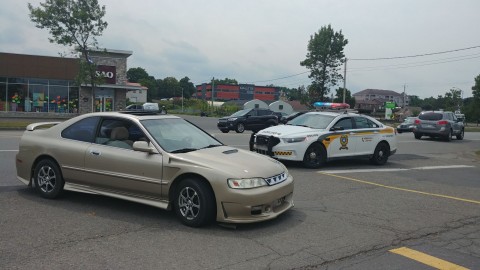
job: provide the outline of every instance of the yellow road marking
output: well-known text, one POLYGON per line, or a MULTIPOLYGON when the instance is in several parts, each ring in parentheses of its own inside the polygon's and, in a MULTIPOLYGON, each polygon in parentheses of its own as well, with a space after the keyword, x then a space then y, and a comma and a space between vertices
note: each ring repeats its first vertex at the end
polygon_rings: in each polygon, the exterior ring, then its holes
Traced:
POLYGON ((390 252, 401 255, 408 258, 438 269, 459 270, 467 270, 469 269, 449 262, 429 255, 415 250, 404 247, 395 249, 389 250, 390 252))
POLYGON ((372 185, 389 189, 397 190, 414 193, 431 196, 438 197, 455 200, 465 202, 477 204, 480 204, 480 201, 479 201, 468 199, 445 195, 426 192, 421 191, 402 188, 391 186, 376 183, 357 179, 328 173, 320 172, 319 173, 330 176, 344 179, 361 183, 365 184, 372 185))

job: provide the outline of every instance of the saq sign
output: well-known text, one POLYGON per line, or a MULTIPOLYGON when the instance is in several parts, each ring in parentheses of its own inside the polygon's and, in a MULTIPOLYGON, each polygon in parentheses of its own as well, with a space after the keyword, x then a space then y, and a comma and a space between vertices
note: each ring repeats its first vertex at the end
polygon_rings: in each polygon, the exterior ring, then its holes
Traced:
POLYGON ((115 66, 111 66, 99 65, 97 66, 96 75, 98 77, 100 77, 105 79, 105 83, 110 84, 116 84, 116 68, 115 66))

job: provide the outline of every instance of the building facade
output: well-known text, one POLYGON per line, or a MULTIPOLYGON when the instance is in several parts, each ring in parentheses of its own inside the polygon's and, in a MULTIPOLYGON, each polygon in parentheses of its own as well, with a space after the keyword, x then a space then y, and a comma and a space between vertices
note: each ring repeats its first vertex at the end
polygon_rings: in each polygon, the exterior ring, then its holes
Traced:
MULTIPOLYGON (((278 88, 274 87, 261 86, 257 86, 250 84, 243 84, 233 85, 220 84, 214 85, 213 94, 213 99, 221 101, 238 100, 251 100, 256 99, 264 101, 274 101, 279 100, 280 92, 278 88)), ((202 84, 196 86, 197 93, 196 93, 195 97, 199 99, 212 100, 212 84, 202 84)))
POLYGON ((352 95, 355 99, 355 109, 365 111, 376 112, 374 111, 384 110, 385 102, 394 102, 399 107, 404 107, 409 105, 409 96, 402 94, 396 92, 391 90, 370 89, 366 89, 352 95))
POLYGON ((75 79, 80 69, 78 58, 72 58, 0 53, 0 112, 36 113, 81 114, 91 112, 120 110, 125 108, 126 96, 127 91, 141 90, 141 87, 128 85, 126 76, 127 66, 127 58, 133 53, 129 51, 111 50, 92 50, 89 54, 90 60, 97 66, 96 75, 104 78, 102 84, 96 85, 94 90, 90 84, 76 85, 75 79))

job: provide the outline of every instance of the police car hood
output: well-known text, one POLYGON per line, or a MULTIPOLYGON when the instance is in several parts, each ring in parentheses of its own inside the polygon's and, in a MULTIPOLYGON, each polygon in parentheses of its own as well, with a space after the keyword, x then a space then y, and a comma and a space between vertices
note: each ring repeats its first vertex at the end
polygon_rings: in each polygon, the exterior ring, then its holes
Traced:
POLYGON ((279 126, 270 127, 262 130, 257 133, 259 135, 269 136, 282 137, 298 136, 312 134, 310 133, 315 132, 324 131, 321 129, 313 129, 309 127, 290 125, 277 125, 279 126))

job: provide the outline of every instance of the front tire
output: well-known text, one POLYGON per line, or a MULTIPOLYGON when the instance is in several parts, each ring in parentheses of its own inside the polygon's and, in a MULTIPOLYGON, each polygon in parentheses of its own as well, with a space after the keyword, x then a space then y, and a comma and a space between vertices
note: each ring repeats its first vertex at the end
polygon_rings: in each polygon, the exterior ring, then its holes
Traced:
POLYGON ((243 133, 245 131, 245 127, 243 123, 238 123, 236 126, 235 131, 238 133, 243 133))
POLYGON ((210 187, 204 182, 198 179, 189 178, 182 181, 177 188, 174 199, 174 206, 176 214, 183 224, 193 227, 198 227, 206 225, 210 223, 214 220, 216 213, 215 197, 210 187))
POLYGON ((39 162, 36 166, 34 172, 34 178, 35 188, 40 194, 43 198, 53 199, 59 196, 63 190, 64 185, 64 181, 60 170, 57 164, 52 160, 48 159, 44 159, 39 162))
POLYGON ((221 129, 221 132, 223 133, 227 133, 230 131, 227 129, 221 129))
POLYGON ((321 167, 326 161, 326 151, 324 147, 318 143, 314 143, 308 147, 304 155, 303 162, 303 163, 305 167, 315 169, 321 167))
POLYGON ((422 134, 420 133, 414 133, 414 135, 415 139, 416 139, 420 140, 422 136, 422 134))
POLYGON ((370 160, 373 164, 378 165, 384 165, 387 161, 389 157, 390 153, 390 149, 387 143, 381 142, 376 147, 373 155, 371 159, 370 160))

